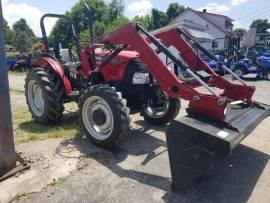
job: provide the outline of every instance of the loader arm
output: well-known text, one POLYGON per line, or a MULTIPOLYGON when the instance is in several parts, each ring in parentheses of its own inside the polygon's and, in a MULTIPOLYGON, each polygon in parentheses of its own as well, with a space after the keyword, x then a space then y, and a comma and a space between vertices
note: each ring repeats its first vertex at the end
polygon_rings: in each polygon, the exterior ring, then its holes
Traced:
MULTIPOLYGON (((160 39, 167 47, 174 46, 180 53, 182 58, 186 61, 190 68, 194 71, 204 70, 211 75, 211 79, 209 82, 209 86, 213 86, 225 90, 221 95, 229 98, 233 100, 241 100, 247 103, 252 104, 252 97, 255 90, 255 86, 247 86, 240 80, 244 84, 233 84, 227 80, 220 76, 215 73, 203 59, 199 57, 197 53, 191 45, 195 46, 197 48, 212 59, 217 60, 215 56, 214 56, 201 46, 195 41, 190 38, 189 39, 183 38, 184 31, 178 28, 174 28, 157 34, 156 37, 160 39), (186 43, 188 39, 191 43, 186 43)), ((223 64, 219 60, 221 67, 223 64)), ((188 37, 187 34, 184 36, 188 37)))
POLYGON ((164 44, 160 42, 157 38, 147 32, 136 23, 130 23, 120 28, 97 39, 97 43, 101 43, 115 45, 121 45, 129 47, 131 49, 135 50, 139 53, 142 60, 146 65, 149 71, 157 81, 166 94, 172 97, 182 98, 189 101, 189 107, 192 111, 203 114, 222 121, 226 121, 227 119, 224 112, 228 104, 231 100, 245 99, 244 97, 234 96, 234 91, 242 88, 244 93, 246 92, 250 93, 245 96, 249 101, 254 91, 253 88, 241 86, 234 86, 227 81, 222 79, 218 76, 197 56, 188 43, 183 40, 175 30, 172 30, 161 35, 162 41, 164 44), (182 69, 189 73, 199 85, 204 87, 208 90, 210 94, 201 93, 196 90, 193 85, 180 80, 159 57, 155 50, 149 45, 152 43, 182 69), (212 76, 212 84, 208 85, 195 74, 196 67, 193 63, 195 56, 200 62, 201 67, 212 76), (188 64, 171 53, 167 47, 171 44, 174 45, 184 57, 188 64), (220 95, 216 94, 210 86, 214 85, 226 89, 224 93, 220 95), (224 94, 230 89, 233 93, 224 94), (164 36, 169 33, 169 38, 164 36), (187 54, 191 53, 190 56, 187 54))

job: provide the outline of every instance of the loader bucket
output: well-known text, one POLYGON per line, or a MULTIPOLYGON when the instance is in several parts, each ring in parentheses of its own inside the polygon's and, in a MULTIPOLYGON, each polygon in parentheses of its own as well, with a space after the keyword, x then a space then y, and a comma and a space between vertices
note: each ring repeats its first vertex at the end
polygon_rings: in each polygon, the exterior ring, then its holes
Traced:
POLYGON ((227 122, 223 122, 211 119, 204 116, 193 114, 172 121, 166 133, 167 144, 172 178, 172 189, 175 191, 181 191, 186 186, 192 183, 197 178, 201 176, 214 167, 215 164, 220 160, 231 154, 233 149, 248 135, 253 131, 258 124, 270 114, 270 106, 262 104, 256 103, 253 107, 249 106, 234 105, 226 112, 227 122))

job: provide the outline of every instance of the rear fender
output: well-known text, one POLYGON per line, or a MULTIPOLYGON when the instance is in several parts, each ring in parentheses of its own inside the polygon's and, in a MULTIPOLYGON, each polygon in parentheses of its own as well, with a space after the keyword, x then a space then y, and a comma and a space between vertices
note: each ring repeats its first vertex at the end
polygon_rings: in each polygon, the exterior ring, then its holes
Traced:
POLYGON ((35 68, 39 67, 42 68, 47 69, 51 69, 58 75, 62 82, 64 86, 66 95, 68 95, 71 93, 72 89, 72 88, 71 84, 69 80, 64 73, 64 70, 61 64, 55 60, 51 58, 47 57, 40 57, 32 63, 32 67, 35 68))
POLYGON ((17 60, 16 64, 21 65, 27 65, 27 61, 23 59, 18 61, 17 60))

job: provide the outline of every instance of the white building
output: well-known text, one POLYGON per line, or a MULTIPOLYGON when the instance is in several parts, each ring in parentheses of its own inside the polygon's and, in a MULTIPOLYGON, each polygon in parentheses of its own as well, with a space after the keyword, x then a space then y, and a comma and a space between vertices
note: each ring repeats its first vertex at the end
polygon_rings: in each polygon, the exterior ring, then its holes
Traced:
MULTIPOLYGON (((217 45, 216 49, 224 49, 225 45, 225 38, 232 35, 233 23, 232 25, 233 19, 226 16, 217 14, 208 13, 206 9, 202 11, 196 11, 190 8, 188 8, 173 20, 169 23, 168 27, 178 27, 185 26, 196 39, 206 48, 210 50, 212 49, 212 43, 215 39, 217 45)), ((167 29, 167 25, 166 27, 159 29, 153 32, 158 32, 164 29, 167 29)))
POLYGON ((6 52, 11 52, 15 50, 15 47, 11 45, 6 44, 5 46, 6 50, 6 52))

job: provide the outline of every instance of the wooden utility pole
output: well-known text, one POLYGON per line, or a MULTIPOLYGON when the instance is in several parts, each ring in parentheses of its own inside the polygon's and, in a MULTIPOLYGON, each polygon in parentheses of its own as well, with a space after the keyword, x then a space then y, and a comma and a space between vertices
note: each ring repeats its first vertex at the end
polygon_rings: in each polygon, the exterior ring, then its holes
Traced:
POLYGON ((9 92, 8 75, 8 69, 6 65, 5 58, 6 58, 5 53, 4 32, 3 19, 2 4, 1 0, 0 1, 0 177, 8 171, 16 167, 16 156, 14 144, 13 129, 11 113, 10 96, 9 92))

